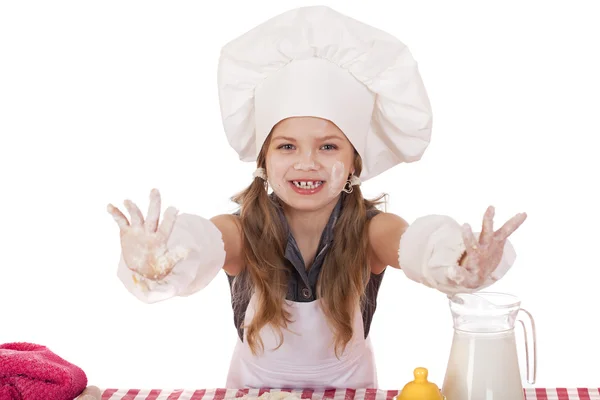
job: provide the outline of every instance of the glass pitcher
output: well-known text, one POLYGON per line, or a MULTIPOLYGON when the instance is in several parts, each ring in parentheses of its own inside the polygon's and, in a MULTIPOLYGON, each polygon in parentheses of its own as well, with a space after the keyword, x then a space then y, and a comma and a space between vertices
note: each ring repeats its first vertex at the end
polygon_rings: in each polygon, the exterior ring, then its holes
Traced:
POLYGON ((524 331, 527 374, 527 382, 534 385, 536 377, 536 342, 535 323, 531 314, 521 307, 521 301, 516 297, 508 294, 489 292, 478 292, 470 294, 457 294, 449 298, 454 327, 454 335, 442 391, 447 400, 496 400, 500 399, 521 400, 524 396, 518 358, 514 326, 516 321, 520 322, 524 331), (518 317, 522 311, 530 322, 533 348, 533 355, 530 361, 530 344, 525 323, 518 317))

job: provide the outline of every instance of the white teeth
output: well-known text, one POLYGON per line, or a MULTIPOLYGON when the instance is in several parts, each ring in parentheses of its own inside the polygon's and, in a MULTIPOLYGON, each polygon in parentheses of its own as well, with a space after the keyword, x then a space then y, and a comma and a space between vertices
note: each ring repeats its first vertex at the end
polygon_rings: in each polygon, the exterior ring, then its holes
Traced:
POLYGON ((320 186, 323 182, 324 181, 293 181, 294 185, 299 188, 306 189, 314 189, 320 186))

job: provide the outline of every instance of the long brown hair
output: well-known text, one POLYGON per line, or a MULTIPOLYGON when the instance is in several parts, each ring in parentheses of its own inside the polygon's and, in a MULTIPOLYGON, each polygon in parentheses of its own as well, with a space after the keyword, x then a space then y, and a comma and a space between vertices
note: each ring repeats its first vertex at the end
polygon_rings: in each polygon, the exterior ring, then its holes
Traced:
MULTIPOLYGON (((279 348, 283 342, 282 329, 286 329, 291 320, 291 315, 285 307, 285 300, 290 272, 284 261, 284 255, 287 242, 286 230, 280 219, 278 210, 281 206, 275 198, 268 195, 266 182, 257 176, 247 188, 231 198, 240 206, 240 219, 243 238, 245 270, 241 274, 247 273, 250 279, 241 279, 246 283, 245 287, 240 286, 239 290, 249 290, 256 294, 256 312, 251 322, 246 327, 247 342, 253 354, 257 354, 258 346, 264 351, 264 345, 258 332, 266 325, 271 324, 280 337, 279 348)), ((367 254, 368 250, 367 211, 375 209, 383 196, 373 200, 364 200, 359 186, 354 186, 351 194, 342 193, 342 210, 334 228, 334 236, 333 243, 324 260, 317 287, 317 296, 322 299, 322 307, 327 320, 334 333, 335 341, 335 354, 339 357, 353 336, 353 321, 357 305, 364 301, 366 285, 370 277, 370 268, 367 254)), ((270 141, 270 134, 257 157, 257 167, 265 168, 267 151, 270 141)), ((362 161, 359 155, 355 154, 355 175, 359 176, 362 169, 362 161)), ((234 293, 234 304, 237 297, 234 293)))

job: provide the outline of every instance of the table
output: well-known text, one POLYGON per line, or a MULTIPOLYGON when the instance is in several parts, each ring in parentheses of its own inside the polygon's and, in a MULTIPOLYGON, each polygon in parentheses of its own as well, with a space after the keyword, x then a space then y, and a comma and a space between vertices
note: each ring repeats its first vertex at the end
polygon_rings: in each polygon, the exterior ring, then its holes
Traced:
MULTIPOLYGON (((102 400, 225 400, 238 398, 246 395, 253 396, 259 396, 270 389, 218 389, 174 390, 154 389, 150 390, 128 389, 102 389, 102 400)), ((332 389, 323 391, 299 390, 288 391, 302 398, 341 400, 391 400, 400 392, 396 390, 354 389, 336 390, 332 389)), ((600 388, 525 388, 524 392, 526 400, 600 400, 600 388)))

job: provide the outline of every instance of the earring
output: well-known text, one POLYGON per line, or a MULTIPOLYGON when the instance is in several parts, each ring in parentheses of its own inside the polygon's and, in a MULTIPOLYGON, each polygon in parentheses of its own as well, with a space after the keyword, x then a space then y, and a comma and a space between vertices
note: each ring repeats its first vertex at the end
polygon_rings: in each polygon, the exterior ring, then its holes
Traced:
POLYGON ((351 174, 345 185, 343 189, 344 192, 349 194, 353 192, 353 186, 356 185, 360 185, 361 183, 360 179, 356 176, 353 174, 351 174))
POLYGON ((345 193, 349 194, 353 192, 353 187, 350 180, 351 179, 347 180, 345 185, 343 189, 342 189, 345 193))

